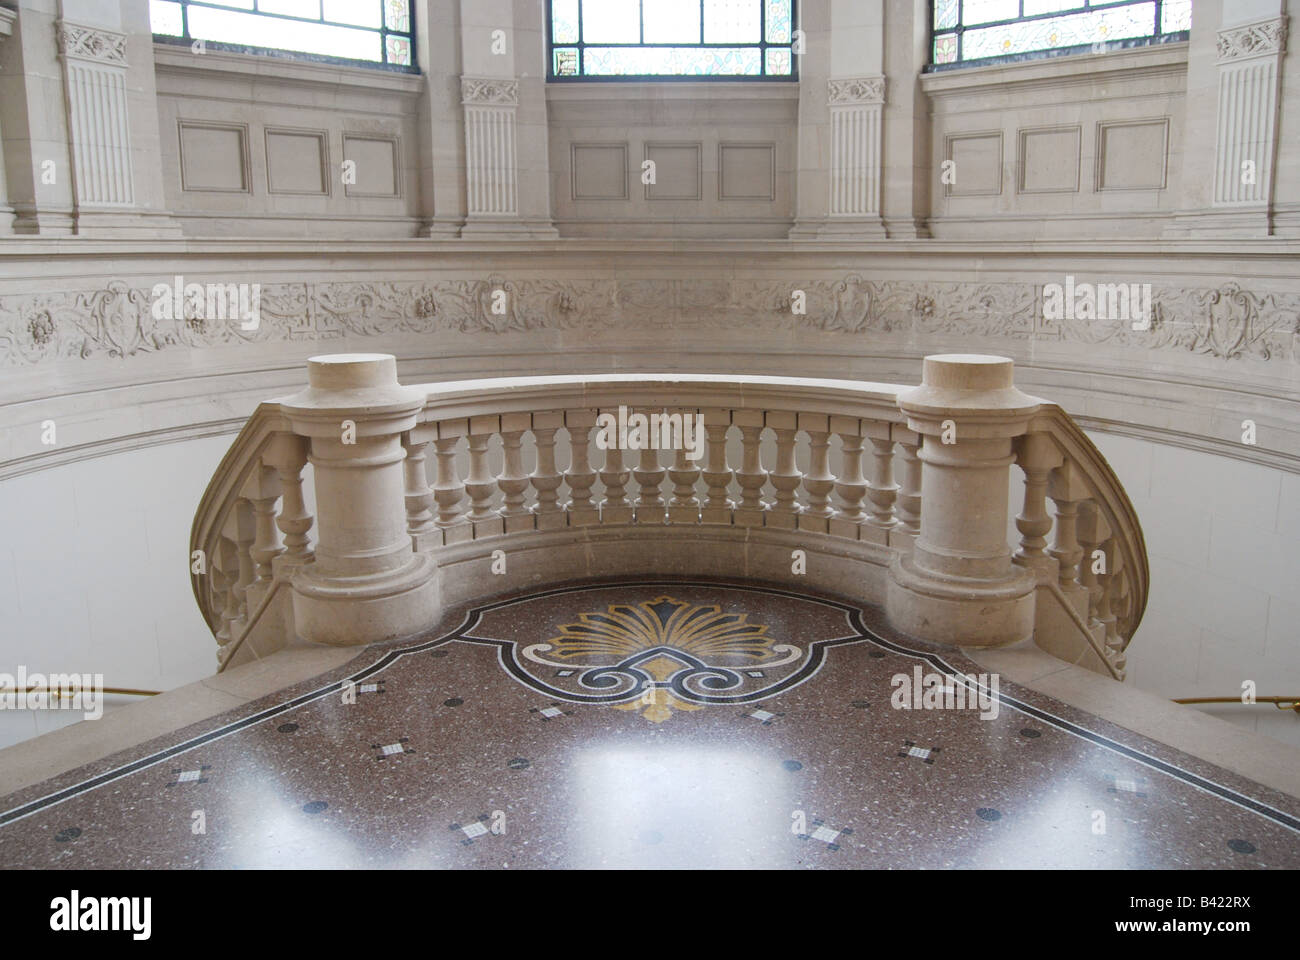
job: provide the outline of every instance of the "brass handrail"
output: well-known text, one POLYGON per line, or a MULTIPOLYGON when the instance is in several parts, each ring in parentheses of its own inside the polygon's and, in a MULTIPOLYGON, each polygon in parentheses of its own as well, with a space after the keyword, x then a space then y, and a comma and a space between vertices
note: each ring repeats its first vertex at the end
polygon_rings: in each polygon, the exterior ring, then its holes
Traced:
POLYGON ((1239 697, 1213 697, 1181 698, 1175 699, 1171 702, 1182 704, 1215 703, 1241 703, 1242 705, 1272 703, 1280 710, 1290 709, 1300 715, 1300 697, 1257 697, 1250 701, 1244 701, 1239 697))
MULTIPOLYGON (((163 691, 157 691, 128 688, 119 688, 105 687, 98 692, 106 694, 137 696, 153 696, 160 695, 163 691)), ((26 693, 43 692, 52 695, 56 694, 62 698, 71 698, 77 694, 61 688, 53 689, 28 685, 22 692, 26 693)), ((1 692, 20 692, 16 690, 6 691, 1 692)))

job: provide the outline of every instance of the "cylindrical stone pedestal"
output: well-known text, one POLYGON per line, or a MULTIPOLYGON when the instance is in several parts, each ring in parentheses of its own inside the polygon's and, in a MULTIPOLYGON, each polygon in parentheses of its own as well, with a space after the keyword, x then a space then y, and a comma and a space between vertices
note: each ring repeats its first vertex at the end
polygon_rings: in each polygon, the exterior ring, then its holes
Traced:
POLYGON ((1013 438, 1023 434, 1041 404, 1013 387, 1013 362, 1008 358, 977 355, 935 355, 925 358, 921 385, 899 396, 899 405, 908 418, 908 427, 923 437, 919 457, 922 462, 920 531, 910 555, 900 554, 891 565, 885 609, 894 628, 926 640, 964 646, 998 646, 1029 639, 1034 631, 1034 573, 1012 563, 1008 532, 1008 494, 1013 438))
POLYGON ((301 639, 328 644, 361 644, 412 634, 435 625, 439 610, 435 560, 430 555, 414 552, 406 521, 402 433, 414 427, 425 400, 421 393, 398 384, 395 357, 382 354, 339 354, 309 359, 309 388, 280 404, 295 433, 309 438, 316 496, 317 536, 314 562, 303 567, 292 579, 295 631, 301 639))

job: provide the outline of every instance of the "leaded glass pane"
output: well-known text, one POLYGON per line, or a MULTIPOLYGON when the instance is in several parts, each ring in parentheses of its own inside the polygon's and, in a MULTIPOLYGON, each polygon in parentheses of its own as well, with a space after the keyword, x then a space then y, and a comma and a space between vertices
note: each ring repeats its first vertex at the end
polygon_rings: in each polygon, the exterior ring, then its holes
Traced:
POLYGON ((652 0, 643 5, 644 43, 700 43, 700 0, 652 0))
POLYGON ((761 41, 761 5, 751 0, 704 0, 704 43, 756 43, 761 41))
POLYGON ((208 0, 150 0, 151 23, 154 34, 226 44, 237 49, 257 48, 414 67, 414 46, 411 31, 410 0, 208 0))
POLYGON ((791 0, 766 0, 766 39, 768 43, 783 44, 792 42, 791 7, 791 0))
MULTIPOLYGON (((323 0, 324 19, 331 21, 378 29, 382 26, 382 4, 371 2, 357 2, 357 0, 323 0)), ((265 9, 264 5, 259 9, 265 9)))
POLYGON ((1019 0, 965 0, 962 6, 962 17, 964 25, 981 24, 1013 19, 1020 17, 1019 0))
POLYGON ((259 12, 314 19, 321 19, 321 0, 262 0, 258 7, 259 12))
POLYGON ((151 29, 154 34, 169 36, 183 36, 183 23, 181 7, 179 3, 162 0, 151 0, 150 9, 151 29))
POLYGON ((557 79, 621 76, 686 76, 794 78, 798 65, 791 49, 795 25, 793 0, 550 0, 552 55, 550 77, 557 79))
POLYGON ((1192 14, 1192 0, 1164 0, 1162 7, 1162 21, 1161 30, 1165 33, 1174 33, 1190 30, 1192 14))
POLYGON ((757 75, 761 74, 761 62, 758 48, 644 47, 586 47, 583 60, 584 74, 590 76, 650 75, 734 76, 757 75))
POLYGON ((410 42, 407 38, 391 35, 386 36, 387 62, 402 65, 411 65, 411 47, 410 42))
POLYGON ((934 26, 936 30, 955 27, 958 23, 958 0, 934 0, 934 26))
POLYGON ((766 70, 769 75, 791 75, 791 50, 787 48, 769 48, 766 52, 766 70))
POLYGON ((409 0, 385 0, 385 23, 388 29, 403 32, 410 32, 409 0))
POLYGON ((1083 10, 1087 4, 1082 0, 1024 0, 1023 12, 1025 16, 1083 10))
POLYGON ((262 15, 191 6, 187 14, 191 37, 246 46, 252 40, 256 46, 377 62, 383 62, 383 53, 378 32, 293 20, 283 20, 262 15))
POLYGON ((577 76, 579 63, 578 52, 576 48, 554 48, 553 53, 553 72, 555 76, 577 76))
POLYGON ((1028 21, 981 29, 966 31, 963 38, 963 59, 977 59, 1063 47, 1100 43, 1153 35, 1155 31, 1155 3, 1141 3, 1126 6, 1107 8, 1068 16, 1028 21))
POLYGON ((957 51, 957 41, 955 33, 935 37, 934 44, 934 63, 950 63, 956 61, 957 51))
POLYGON ((584 43, 640 43, 640 0, 590 0, 582 5, 582 29, 584 43))

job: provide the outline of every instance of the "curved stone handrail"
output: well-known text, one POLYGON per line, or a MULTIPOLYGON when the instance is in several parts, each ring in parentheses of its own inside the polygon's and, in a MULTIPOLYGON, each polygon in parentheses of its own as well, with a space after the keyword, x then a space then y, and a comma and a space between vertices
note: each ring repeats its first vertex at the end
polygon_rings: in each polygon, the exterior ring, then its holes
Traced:
POLYGON ((801 582, 791 551, 802 551, 821 588, 882 604, 897 627, 926 639, 970 645, 1014 643, 1031 635, 1044 649, 1117 677, 1146 602, 1148 571, 1141 529, 1128 497, 1099 451, 1060 407, 1014 390, 1005 358, 930 357, 921 386, 768 376, 650 375, 550 376, 471 380, 401 387, 387 355, 344 355, 311 360, 309 389, 259 406, 221 463, 199 507, 191 534, 195 597, 218 642, 222 667, 276 648, 294 636, 316 642, 358 644, 433 627, 440 610, 473 596, 600 573, 699 573, 801 582), (700 419, 697 453, 602 448, 597 417, 677 413, 700 419), (1006 535, 1011 462, 1025 474, 1025 507, 1015 523, 1023 536, 1014 557, 1006 535), (313 546, 302 494, 303 467, 312 462, 320 517, 313 546), (509 556, 514 571, 500 581, 486 573, 494 555, 509 556), (556 463, 560 436, 569 455, 563 471, 556 463))

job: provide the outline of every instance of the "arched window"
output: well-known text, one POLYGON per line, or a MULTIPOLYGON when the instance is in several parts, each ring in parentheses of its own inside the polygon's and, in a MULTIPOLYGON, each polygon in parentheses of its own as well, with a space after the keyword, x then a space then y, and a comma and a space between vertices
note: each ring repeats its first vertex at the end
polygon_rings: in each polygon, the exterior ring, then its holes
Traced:
POLYGON ((795 77, 793 0, 548 0, 549 78, 556 81, 652 78, 791 80, 795 77))
POLYGON ((1128 47, 1187 38, 1191 23, 1192 0, 1002 0, 932 0, 933 31, 932 69, 977 61, 982 63, 1023 59, 1100 49, 1099 45, 1128 47))
POLYGON ((202 41, 216 49, 255 53, 288 52, 324 59, 414 69, 414 44, 410 0, 150 0, 152 31, 159 40, 202 41))

